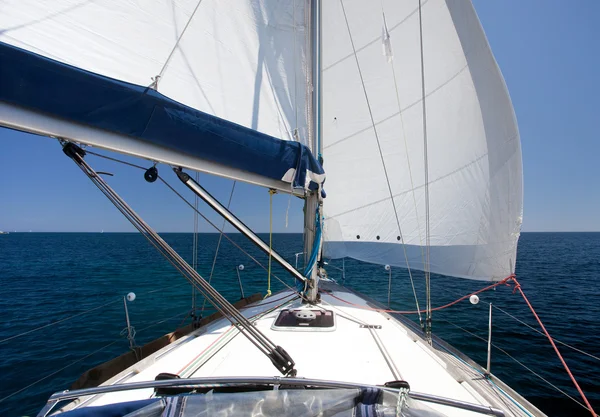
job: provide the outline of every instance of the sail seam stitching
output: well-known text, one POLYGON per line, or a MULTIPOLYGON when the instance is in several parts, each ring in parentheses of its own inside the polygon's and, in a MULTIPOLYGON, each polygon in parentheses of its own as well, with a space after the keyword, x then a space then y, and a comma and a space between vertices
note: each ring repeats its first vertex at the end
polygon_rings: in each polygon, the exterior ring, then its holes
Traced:
MULTIPOLYGON (((476 164, 481 160, 487 157, 487 151, 486 153, 465 165, 456 169, 455 170, 437 178, 434 180, 430 181, 430 185, 436 183, 449 177, 465 169, 474 164, 476 164)), ((385 201, 391 197, 385 197, 385 198, 378 200, 374 202, 357 207, 353 209, 349 210, 333 215, 328 216, 329 219, 335 218, 365 208, 378 204, 385 201)), ((395 198, 409 193, 413 190, 405 190, 392 196, 395 198)), ((415 190, 419 189, 424 187, 424 184, 415 188, 415 190)))
MULTIPOLYGON (((419 99, 410 104, 404 108, 399 109, 399 111, 392 114, 375 123, 375 125, 379 125, 405 112, 415 106, 421 103, 424 99, 420 98, 419 99)), ((428 98, 450 83, 451 82, 468 68, 468 65, 465 65, 455 74, 446 81, 437 87, 426 94, 425 98, 428 98)), ((372 127, 368 127, 341 139, 325 147, 325 149, 330 148, 334 146, 339 144, 344 141, 352 138, 359 134, 369 130, 372 127)))

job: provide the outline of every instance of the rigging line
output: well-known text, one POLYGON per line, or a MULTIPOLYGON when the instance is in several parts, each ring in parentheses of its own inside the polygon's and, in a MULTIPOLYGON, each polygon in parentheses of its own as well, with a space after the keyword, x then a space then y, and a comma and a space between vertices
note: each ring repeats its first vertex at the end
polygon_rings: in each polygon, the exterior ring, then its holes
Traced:
MULTIPOLYGON (((497 309, 510 317, 515 320, 541 335, 546 336, 543 332, 537 329, 504 310, 497 306, 493 304, 493 308, 497 309)), ((555 338, 553 338, 554 341, 562 345, 578 352, 594 359, 600 361, 600 357, 594 355, 584 351, 578 348, 561 341, 555 338)))
POLYGON ((161 288, 153 290, 143 293, 140 294, 143 295, 154 293, 157 292, 162 292, 166 290, 168 290, 186 285, 190 285, 189 284, 184 282, 184 283, 174 285, 168 286, 170 287, 161 288))
MULTIPOLYGON (((197 212, 199 216, 203 218, 206 222, 216 230, 220 232, 220 228, 198 210, 196 210, 192 204, 169 184, 166 180, 159 175, 158 178, 175 194, 190 207, 197 212)), ((127 162, 123 160, 100 154, 86 149, 85 152, 92 155, 126 165, 140 169, 145 171, 147 168, 142 166, 127 162)), ((264 265, 235 242, 226 234, 222 235, 233 245, 260 267, 267 272, 267 269, 264 265)), ((275 274, 271 275, 278 280, 284 286, 292 291, 296 292, 297 291, 275 274)))
MULTIPOLYGON (((514 320, 527 327, 540 335, 545 336, 543 332, 537 329, 515 316, 511 314, 499 307, 495 304, 493 304, 492 307, 500 311, 514 320)), ((560 344, 577 352, 587 356, 593 359, 600 361, 600 357, 594 355, 584 351, 576 347, 555 338, 553 338, 554 341, 560 344)), ((489 305, 490 303, 483 300, 480 300, 481 303, 489 305)), ((455 291, 451 291, 455 294, 460 295, 460 293, 455 291)))
MULTIPOLYGON (((391 66, 398 108, 398 114, 400 118, 401 132, 403 140, 407 162, 407 164, 411 186, 411 192, 416 216, 417 228, 419 235, 419 239, 423 264, 425 263, 422 237, 418 215, 418 211, 416 199, 414 182, 412 172, 405 128, 405 124, 403 118, 403 113, 400 100, 395 68, 393 59, 391 62, 391 66)), ((385 24, 385 14, 383 8, 383 0, 382 0, 381 5, 384 23, 387 30, 387 24, 385 24)))
MULTIPOLYGON (((498 286, 503 284, 507 284, 513 277, 512 275, 504 279, 479 290, 466 295, 450 303, 431 309, 433 311, 438 311, 447 308, 456 304, 472 296, 491 289, 498 286)), ((359 305, 343 299, 334 295, 330 293, 328 295, 340 301, 358 308, 361 309, 372 311, 391 313, 400 314, 416 314, 418 311, 402 311, 387 309, 381 309, 364 306, 359 305)), ((425 310, 421 310, 421 312, 425 312, 425 310)))
POLYGON ((7 338, 0 340, 0 344, 20 337, 34 332, 69 320, 86 314, 91 312, 102 308, 115 303, 121 302, 121 298, 118 299, 93 308, 68 317, 62 319, 55 322, 52 322, 42 326, 24 332, 16 335, 11 336, 7 338))
MULTIPOLYGON (((188 377, 194 374, 199 369, 219 351, 236 337, 239 333, 233 334, 233 330, 237 327, 231 325, 207 347, 176 373, 183 377, 187 375, 188 377), (217 352, 213 351, 217 348, 217 352), (207 358, 208 354, 211 356, 207 358)), ((257 324, 257 321, 266 315, 287 304, 292 301, 291 299, 250 316, 248 318, 253 324, 257 324)), ((263 303, 268 304, 271 302, 263 303)))
MULTIPOLYGON (((226 234, 222 234, 226 239, 259 266, 265 271, 269 270, 264 265, 235 242, 226 234)), ((194 209, 193 205, 167 182, 161 176, 157 177, 172 191, 189 206, 194 209)), ((273 277, 277 279, 280 283, 290 290, 296 292, 296 290, 276 275, 272 274, 273 277)), ((220 230, 213 222, 200 212, 197 213, 210 225, 217 230, 220 230)))
POLYGON ((295 104, 294 102, 295 118, 295 126, 294 130, 295 130, 297 136, 298 126, 298 108, 297 104, 298 100, 297 91, 297 49, 296 45, 297 41, 296 20, 296 0, 293 0, 293 29, 294 43, 294 64, 293 62, 294 70, 294 98, 295 104))
MULTIPOLYGON (((182 312, 184 313, 179 313, 171 317, 157 321, 135 332, 137 336, 139 333, 151 328, 168 321, 186 315, 185 319, 183 320, 187 319, 188 312, 182 312)), ((181 327, 181 324, 178 326, 181 327)))
MULTIPOLYGON (((418 219, 418 213, 414 188, 414 184, 411 170, 409 154, 401 108, 393 58, 392 57, 391 66, 395 89, 401 124, 401 129, 405 150, 411 185, 412 195, 414 204, 417 223, 417 228, 419 235, 421 254, 423 264, 425 264, 424 253, 423 251, 420 227, 418 219)), ((420 308, 411 269, 409 263, 403 234, 400 233, 401 242, 402 246, 413 293, 418 313, 419 323, 422 329, 424 329, 420 308)), ((383 4, 383 0, 381 0, 381 7, 384 23, 384 27, 387 33, 387 26, 383 4)), ((399 223, 398 218, 396 213, 397 222, 399 223)))
MULTIPOLYGON (((0 344, 6 341, 20 337, 28 334, 60 323, 74 318, 91 312, 109 305, 122 302, 120 296, 119 299, 109 302, 85 311, 72 316, 67 317, 63 319, 53 322, 47 324, 33 329, 4 339, 0 340, 0 344)), ((187 283, 182 283, 182 284, 170 286, 165 288, 161 288, 142 293, 139 295, 145 295, 178 287, 190 284, 187 283)))
MULTIPOLYGON (((575 402, 584 408, 587 409, 585 405, 558 387, 524 364, 517 359, 509 353, 504 349, 500 347, 493 343, 491 343, 492 346, 506 355, 518 364, 556 390, 575 402)), ((487 343, 488 341, 487 339, 476 334, 448 320, 444 319, 440 319, 440 320, 449 324, 487 343)))
POLYGON ((158 75, 155 79, 154 83, 155 83, 157 88, 158 80, 163 76, 170 61, 181 40, 197 11, 199 7, 203 0, 199 0, 191 15, 172 49, 169 54, 158 75))
POLYGON ((312 31, 312 6, 310 7, 305 7, 304 18, 304 46, 306 51, 306 58, 305 91, 305 108, 307 123, 307 133, 306 131, 307 142, 309 149, 313 149, 312 144, 314 139, 312 109, 313 105, 312 101, 313 90, 312 92, 313 84, 313 72, 312 70, 313 66, 312 61, 313 59, 311 51, 312 31))
MULTIPOLYGON (((508 399, 529 417, 534 417, 526 409, 503 390, 495 384, 491 378, 486 378, 486 375, 479 370, 458 356, 443 345, 436 342, 437 346, 445 351, 452 356, 461 363, 470 368, 476 373, 482 376, 484 380, 492 385, 504 396, 508 399)), ((498 398, 506 405, 508 404, 500 397, 498 398)), ((512 414, 514 415, 514 411, 512 414)))
POLYGON ((424 60, 423 34, 422 13, 422 1, 418 0, 418 8, 420 43, 421 79, 422 106, 423 112, 423 131, 424 153, 424 179, 425 185, 424 189, 425 195, 425 219, 426 247, 425 252, 426 262, 424 266, 425 277, 427 306, 426 321, 426 333, 431 344, 431 326, 432 312, 431 305, 430 270, 430 224, 429 201, 428 155, 427 132, 426 109, 425 83, 424 60))
POLYGON ((32 387, 45 380, 74 365, 111 346, 123 340, 123 336, 106 345, 85 356, 80 358, 57 370, 45 376, 22 388, 0 399, 0 403, 32 387))
POLYGON ((404 239, 399 220, 398 213, 394 199, 392 190, 385 162, 380 143, 379 138, 371 107, 363 77, 351 32, 343 3, 343 0, 340 0, 340 2, 344 16, 348 33, 355 58, 355 60, 359 74, 372 125, 385 176, 390 198, 392 204, 397 225, 403 249, 408 271, 419 316, 421 327, 423 327, 421 315, 411 270, 409 264, 406 248, 404 244, 404 239))
MULTIPOLYGON (((196 211, 194 211, 194 226, 193 245, 192 268, 197 271, 198 267, 197 259, 198 245, 198 216, 196 211)), ((192 286, 192 307, 191 314, 195 319, 196 305, 196 290, 194 286, 192 286)), ((197 211, 198 207, 198 198, 199 197, 195 196, 194 205, 197 211)), ((199 183, 199 172, 196 172, 196 179, 199 183)))
POLYGON ((518 290, 538 322, 541 328, 545 334, 560 360, 566 371, 582 398, 588 409, 594 417, 597 415, 594 410, 583 391, 580 387, 577 381, 563 358, 554 341, 547 330, 523 291, 519 283, 513 274, 512 280, 515 284, 515 290, 518 290))
MULTIPOLYGON (((223 220, 223 224, 219 231, 219 237, 212 264, 208 282, 210 284, 212 280, 221 243, 224 232, 226 225, 226 220, 223 220)), ((227 209, 229 210, 232 199, 237 181, 238 180, 234 180, 232 186, 229 198, 227 205, 227 209)), ((204 299, 201 312, 204 313, 206 304, 206 299, 204 299)), ((195 215, 197 216, 199 211, 198 210, 198 205, 194 206, 195 215)), ((194 194, 196 203, 199 200, 198 195, 194 194)))
POLYGON ((261 352, 269 357, 276 366, 284 366, 280 370, 293 373, 293 362, 281 347, 277 346, 259 331, 253 327, 251 323, 220 294, 209 285, 202 285, 204 282, 198 273, 194 270, 169 246, 125 203, 83 159, 79 154, 75 153, 73 157, 80 167, 99 188, 140 232, 146 237, 148 241, 156 247, 166 259, 174 265, 177 270, 206 296, 210 293, 212 305, 239 329, 261 352), (291 369, 282 365, 281 359, 291 365, 291 369))
MULTIPOLYGON (((160 253, 180 271, 184 277, 194 285, 205 295, 210 293, 212 305, 233 323, 245 331, 247 336, 264 354, 277 353, 276 346, 267 338, 250 324, 240 312, 236 309, 218 292, 204 281, 200 275, 189 266, 155 231, 151 229, 145 221, 138 216, 125 201, 121 199, 107 183, 93 170, 76 150, 66 152, 90 179, 143 235, 152 244, 158 249, 160 253)), ((68 143, 65 147, 69 146, 73 147, 68 143)))
POLYGON ((261 307, 261 306, 277 302, 283 300, 287 298, 291 298, 285 302, 290 301, 291 301, 296 298, 301 298, 298 293, 293 292, 295 293, 285 295, 285 296, 275 299, 271 299, 268 301, 253 305, 247 305, 243 307, 241 307, 241 309, 252 308, 261 307))
POLYGON ((277 192, 273 189, 268 189, 269 197, 269 245, 268 268, 268 281, 267 292, 264 298, 271 296, 271 280, 272 258, 272 228, 273 206, 272 208, 273 202, 273 195, 277 192))
POLYGON ((85 152, 92 155, 109 160, 129 166, 137 168, 145 171, 148 168, 135 164, 119 159, 105 155, 100 154, 92 151, 90 151, 88 147, 85 147, 85 152))

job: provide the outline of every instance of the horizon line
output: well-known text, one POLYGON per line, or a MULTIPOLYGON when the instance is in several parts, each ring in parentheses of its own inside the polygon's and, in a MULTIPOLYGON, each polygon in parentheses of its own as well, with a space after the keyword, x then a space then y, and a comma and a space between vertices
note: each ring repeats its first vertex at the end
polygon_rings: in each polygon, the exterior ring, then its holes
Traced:
MULTIPOLYGON (((15 231, 5 230, 6 234, 22 233, 26 234, 31 233, 79 233, 102 234, 140 234, 136 231, 15 231)), ((551 231, 522 231, 521 234, 526 233, 600 233, 600 230, 555 230, 551 231)), ((169 231, 157 231, 157 233, 174 234, 193 234, 193 231, 187 231, 183 232, 177 231, 173 232, 169 231)), ((302 231, 289 232, 272 232, 272 234, 303 234, 302 231)), ((237 230, 235 231, 222 232, 225 234, 243 234, 237 230)), ((214 232, 198 232, 198 234, 220 234, 221 232, 216 231, 214 232)), ((268 234, 270 231, 255 231, 255 233, 268 234)))

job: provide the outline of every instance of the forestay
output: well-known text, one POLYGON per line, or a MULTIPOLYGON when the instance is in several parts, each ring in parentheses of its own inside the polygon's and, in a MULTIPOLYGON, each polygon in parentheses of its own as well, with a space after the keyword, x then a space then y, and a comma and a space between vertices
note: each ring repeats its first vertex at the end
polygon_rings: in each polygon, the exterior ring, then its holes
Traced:
MULTIPOLYGON (((181 142, 175 134, 154 142, 139 136, 139 126, 126 126, 121 130, 109 132, 127 136, 121 139, 89 139, 91 144, 156 160, 157 149, 148 150, 147 143, 158 146, 168 154, 167 162, 202 170, 203 162, 214 163, 200 154, 197 161, 192 161, 197 148, 207 145, 202 139, 204 120, 216 115, 221 124, 244 133, 246 128, 261 133, 254 139, 296 141, 303 145, 310 145, 308 122, 308 22, 306 2, 295 0, 220 0, 152 0, 140 2, 109 0, 90 1, 59 0, 48 3, 34 0, 10 0, 3 3, 0 16, 0 45, 6 51, 9 45, 63 64, 63 70, 80 69, 78 76, 89 75, 85 83, 93 82, 93 77, 102 82, 122 83, 121 87, 131 86, 133 95, 149 94, 180 105, 194 115, 191 129, 196 129, 199 139, 194 143, 189 138, 181 142)), ((275 180, 290 182, 297 180, 295 169, 307 152, 305 147, 291 146, 299 159, 275 180)), ((109 101, 116 98, 110 95, 103 103, 101 95, 95 98, 98 114, 109 108, 123 107, 122 119, 127 119, 128 103, 109 101)), ((228 169, 246 171, 248 166, 228 165, 227 161, 215 173, 236 178, 243 174, 231 174, 228 169)), ((39 110, 35 98, 20 94, 18 99, 30 101, 16 104, 27 109, 39 110)), ((76 79, 63 94, 72 95, 74 106, 78 104, 75 95, 87 93, 78 89, 76 79)), ((3 79, 6 85, 36 81, 35 75, 28 79, 3 79)), ((245 141, 235 150, 240 156, 246 147, 252 145, 245 141)), ((21 127, 22 123, 3 119, 4 125, 21 127)), ((41 87, 37 95, 41 97, 57 91, 46 91, 41 87)), ((271 178, 258 167, 249 171, 271 178)), ((68 120, 88 126, 89 120, 68 120)), ((285 154, 287 144, 277 144, 285 154)), ((9 66, 16 63, 3 60, 2 65, 9 66)), ((71 97, 62 97, 65 106, 71 97)), ((43 109, 44 115, 56 116, 43 109)), ((132 116, 137 124, 144 122, 132 116)))
POLYGON ((500 280, 513 273, 522 217, 522 171, 520 141, 515 116, 506 87, 471 2, 463 0, 422 0, 425 103, 422 96, 422 77, 418 1, 384 1, 378 4, 357 0, 323 2, 323 155, 328 174, 326 186, 328 197, 325 202, 325 256, 334 258, 347 256, 371 262, 424 269, 425 226, 426 222, 423 109, 425 104, 428 150, 430 239, 430 270, 435 273, 484 280, 500 280))

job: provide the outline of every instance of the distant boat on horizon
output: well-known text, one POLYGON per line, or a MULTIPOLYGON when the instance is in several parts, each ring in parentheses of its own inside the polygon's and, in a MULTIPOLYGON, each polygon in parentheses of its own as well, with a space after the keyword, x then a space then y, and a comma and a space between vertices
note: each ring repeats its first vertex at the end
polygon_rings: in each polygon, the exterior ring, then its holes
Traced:
POLYGON ((0 234, 9 234, 9 232, 7 231, 1 231, 0 229, 0 234))

